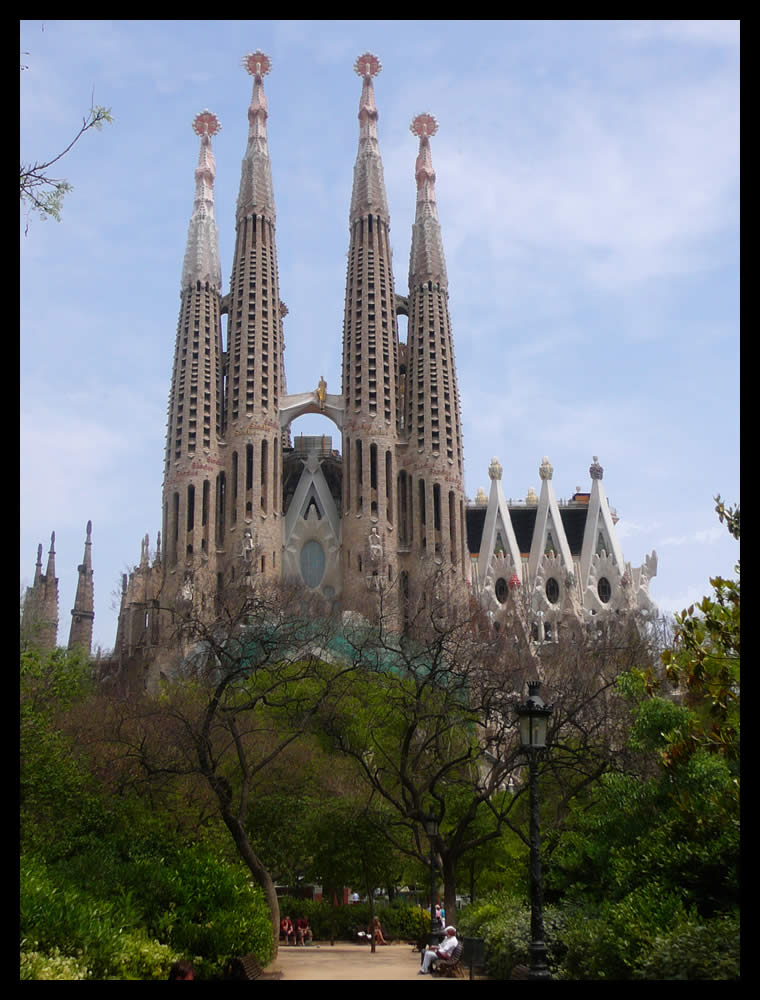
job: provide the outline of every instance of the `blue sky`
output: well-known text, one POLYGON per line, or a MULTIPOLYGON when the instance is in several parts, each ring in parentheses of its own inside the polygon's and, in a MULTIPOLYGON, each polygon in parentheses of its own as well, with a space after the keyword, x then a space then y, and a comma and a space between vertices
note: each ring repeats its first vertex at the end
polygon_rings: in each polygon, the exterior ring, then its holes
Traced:
MULTIPOLYGON (((539 487, 538 466, 549 456, 559 498, 588 487, 591 456, 598 455, 626 560, 638 566, 654 548, 660 564, 650 591, 664 613, 676 612, 709 590, 709 576, 732 574, 738 547, 714 516, 712 497, 739 498, 739 23, 733 21, 87 21, 21 21, 21 160, 48 159, 69 144, 92 100, 112 108, 114 123, 85 136, 60 164, 60 175, 73 185, 59 223, 20 216, 20 585, 32 582, 37 547, 55 531, 60 595, 59 642, 66 644, 87 520, 92 519, 96 601, 95 642, 110 649, 115 635, 114 594, 122 573, 139 560, 141 537, 159 531, 166 408, 198 146, 191 119, 205 107, 218 114, 216 204, 224 286, 228 285, 234 238, 234 215, 252 86, 241 59, 256 48, 270 55, 268 131, 276 202, 280 293, 290 312, 285 322, 288 391, 311 391, 323 374, 330 392, 338 392, 350 190, 358 137, 360 81, 351 68, 357 55, 372 50, 384 64, 375 84, 398 293, 406 293, 417 145, 408 128, 415 114, 429 110, 440 124, 432 145, 462 405, 466 493, 487 489, 490 457, 501 459, 505 494, 516 499, 539 487)), ((312 416, 292 425, 296 433, 338 434, 328 421, 312 416)))

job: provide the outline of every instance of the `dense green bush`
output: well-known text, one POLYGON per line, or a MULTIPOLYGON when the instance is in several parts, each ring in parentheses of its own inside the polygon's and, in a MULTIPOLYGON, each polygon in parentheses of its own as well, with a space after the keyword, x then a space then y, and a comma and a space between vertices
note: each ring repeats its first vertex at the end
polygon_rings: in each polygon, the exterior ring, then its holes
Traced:
POLYGON ((63 882, 60 870, 50 871, 39 858, 27 858, 22 862, 20 883, 21 979, 165 979, 171 963, 181 956, 170 947, 150 938, 143 928, 134 926, 137 916, 127 894, 107 900, 92 894, 87 888, 63 882))
POLYGON ((688 918, 681 896, 660 884, 653 882, 634 891, 618 902, 606 902, 596 906, 588 905, 568 906, 563 936, 567 951, 560 972, 561 978, 577 980, 628 980, 634 978, 634 968, 643 957, 650 953, 658 934, 665 934, 688 918))
MULTIPOLYGON (((484 940, 486 966, 489 976, 495 979, 508 979, 515 965, 526 965, 530 962, 531 920, 530 906, 519 898, 503 890, 487 896, 465 908, 458 919, 458 932, 461 937, 479 937, 484 940)), ((545 942, 547 949, 547 962, 553 973, 559 968, 565 951, 564 938, 565 915, 555 906, 545 906, 543 913, 545 942)))
POLYGON ((21 868, 22 975, 34 978, 165 979, 172 962, 180 957, 190 957, 202 978, 218 975, 229 957, 254 951, 264 966, 271 960, 273 948, 269 915, 262 892, 250 884, 248 873, 240 866, 223 861, 198 845, 166 852, 161 856, 137 848, 135 856, 125 858, 104 850, 47 865, 41 857, 24 857, 21 868))
POLYGON ((633 978, 651 980, 738 980, 740 971, 740 930, 738 914, 726 915, 701 923, 691 920, 681 923, 668 934, 657 936, 649 952, 637 963, 633 978))

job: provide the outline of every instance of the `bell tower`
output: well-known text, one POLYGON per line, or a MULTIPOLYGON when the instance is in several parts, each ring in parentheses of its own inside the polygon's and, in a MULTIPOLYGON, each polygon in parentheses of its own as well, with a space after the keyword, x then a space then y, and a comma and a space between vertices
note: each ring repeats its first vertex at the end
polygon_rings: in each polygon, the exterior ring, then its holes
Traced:
POLYGON ((369 52, 358 57, 353 68, 363 81, 359 109, 359 144, 355 163, 349 220, 350 239, 349 244, 343 334, 343 544, 344 594, 357 594, 392 586, 398 577, 397 532, 395 501, 398 388, 398 341, 391 247, 389 237, 390 221, 377 133, 378 112, 375 103, 373 80, 381 71, 380 60, 369 52))

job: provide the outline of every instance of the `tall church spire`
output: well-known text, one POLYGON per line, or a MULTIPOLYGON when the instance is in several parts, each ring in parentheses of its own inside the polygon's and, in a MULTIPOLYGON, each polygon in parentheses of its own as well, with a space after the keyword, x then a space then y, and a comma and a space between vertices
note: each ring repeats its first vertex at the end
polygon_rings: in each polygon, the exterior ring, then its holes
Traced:
POLYGON ((344 592, 358 594, 395 578, 398 572, 395 503, 398 388, 398 340, 387 200, 377 137, 377 113, 372 79, 382 70, 378 57, 366 52, 355 61, 354 70, 363 79, 359 111, 359 142, 353 178, 343 340, 343 388, 344 406, 343 441, 343 508, 344 592))
POLYGON ((470 570, 466 542, 460 405, 448 302, 447 276, 435 195, 435 174, 429 140, 439 130, 435 117, 426 113, 415 116, 409 130, 419 138, 419 150, 415 166, 417 201, 412 236, 409 271, 406 416, 404 423, 409 448, 408 467, 416 483, 416 505, 413 509, 414 543, 438 564, 456 571, 459 581, 469 579, 470 570))
POLYGON ((249 126, 246 152, 243 159, 236 217, 236 240, 231 275, 226 365, 225 426, 225 470, 217 484, 218 516, 217 549, 227 581, 240 575, 239 559, 245 535, 253 539, 258 550, 255 568, 269 577, 280 574, 282 487, 281 437, 279 410, 283 365, 282 354, 283 332, 275 233, 276 216, 267 135, 268 106, 262 79, 272 70, 269 56, 256 50, 243 58, 243 65, 254 81, 248 114, 249 126))
POLYGON ((72 617, 68 646, 70 650, 79 647, 88 655, 91 651, 94 613, 93 573, 91 555, 91 540, 92 524, 89 520, 87 524, 83 561, 78 568, 79 575, 74 606, 71 613, 72 617))
POLYGON ((217 230, 214 213, 213 187, 216 168, 210 140, 222 128, 215 115, 205 109, 193 119, 192 128, 200 138, 200 151, 195 176, 195 194, 182 273, 181 298, 169 399, 164 473, 162 535, 165 543, 164 560, 172 582, 163 596, 169 601, 183 581, 183 569, 192 572, 201 559, 206 565, 214 550, 214 509, 211 503, 215 468, 218 463, 218 440, 222 427, 221 277, 217 230))

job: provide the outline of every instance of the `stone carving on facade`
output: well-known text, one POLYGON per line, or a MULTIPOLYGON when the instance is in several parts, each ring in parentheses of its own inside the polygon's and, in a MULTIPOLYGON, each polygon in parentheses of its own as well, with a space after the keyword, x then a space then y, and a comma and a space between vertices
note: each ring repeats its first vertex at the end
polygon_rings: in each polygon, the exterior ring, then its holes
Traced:
POLYGON ((384 557, 383 542, 376 526, 373 526, 367 540, 368 566, 369 571, 366 575, 366 581, 369 590, 380 590, 384 581, 384 557))
POLYGON ((194 587, 192 575, 187 573, 180 588, 179 599, 185 602, 192 603, 194 594, 194 587))
POLYGON ((241 546, 241 556, 245 564, 252 564, 255 548, 255 542, 252 534, 250 530, 246 529, 243 535, 241 546))
POLYGON ((370 533, 368 540, 369 559, 373 565, 377 566, 381 563, 383 555, 383 547, 382 540, 379 534, 376 526, 373 526, 370 533))
POLYGON ((584 607, 597 614, 606 614, 619 609, 623 606, 622 574, 613 557, 607 553, 603 552, 592 557, 589 574, 584 596, 584 607))

